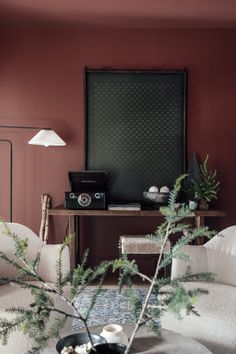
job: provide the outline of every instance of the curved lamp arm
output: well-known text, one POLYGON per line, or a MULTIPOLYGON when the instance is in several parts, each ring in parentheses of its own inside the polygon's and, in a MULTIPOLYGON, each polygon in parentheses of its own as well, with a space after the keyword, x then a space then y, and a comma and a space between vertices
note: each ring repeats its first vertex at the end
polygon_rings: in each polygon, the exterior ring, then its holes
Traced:
POLYGON ((12 221, 12 196, 13 187, 12 189, 13 181, 13 146, 12 142, 8 139, 0 139, 0 142, 5 142, 9 144, 10 146, 10 196, 9 201, 10 199, 9 212, 9 219, 11 223, 12 221))
MULTIPOLYGON (((55 131, 50 128, 35 127, 29 126, 4 125, 0 125, 0 128, 24 129, 29 129, 40 130, 27 144, 44 146, 46 147, 51 146, 65 146, 66 144, 59 136, 55 131)), ((13 146, 12 142, 8 139, 0 139, 0 142, 6 142, 10 144, 10 206, 9 217, 11 223, 12 221, 12 210, 13 188, 13 146)))

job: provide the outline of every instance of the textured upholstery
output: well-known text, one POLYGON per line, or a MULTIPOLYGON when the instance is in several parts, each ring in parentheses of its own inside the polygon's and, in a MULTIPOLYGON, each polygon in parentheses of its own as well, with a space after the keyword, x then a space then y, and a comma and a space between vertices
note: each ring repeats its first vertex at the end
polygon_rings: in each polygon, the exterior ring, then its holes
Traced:
POLYGON ((235 332, 236 324, 236 291, 235 287, 229 285, 217 283, 207 283, 200 282, 196 283, 185 284, 187 288, 201 287, 208 290, 210 294, 202 295, 194 305, 200 316, 191 315, 183 317, 184 318, 180 320, 170 313, 165 314, 162 319, 162 327, 177 332, 190 337, 196 340, 207 347, 214 354, 236 354, 236 336, 235 332))
MULTIPOLYGON (((20 288, 15 285, 8 284, 0 286, 0 318, 5 318, 9 319, 13 317, 8 313, 4 310, 13 306, 18 306, 22 307, 27 308, 33 299, 29 290, 20 288)), ((32 347, 34 343, 34 338, 30 338, 22 333, 22 332, 17 330, 10 335, 8 342, 6 346, 0 343, 0 354, 26 354, 32 347)), ((55 306, 70 313, 72 313, 71 309, 68 306, 64 301, 59 299, 58 297, 52 296, 54 300, 55 306)), ((72 328, 72 323, 69 319, 62 331, 70 331, 72 328)), ((60 315, 51 315, 50 321, 47 325, 47 329, 51 326, 55 317, 60 317, 60 315)), ((64 293, 68 296, 69 294, 64 293)), ((53 284, 48 283, 53 286, 53 284)), ((55 342, 55 339, 52 340, 55 342)))
POLYGON ((190 263, 187 262, 180 259, 173 259, 172 264, 172 269, 171 274, 172 278, 175 278, 182 275, 186 272, 188 266, 190 266, 192 271, 194 274, 207 271, 208 267, 207 261, 207 257, 206 248, 202 246, 191 246, 187 245, 182 247, 182 250, 186 253, 191 257, 191 259, 190 263))
MULTIPOLYGON (((31 230, 27 227, 23 225, 15 223, 6 223, 6 226, 9 228, 10 232, 18 236, 19 238, 28 240, 27 259, 31 260, 34 258, 38 251, 40 251, 44 244, 36 234, 31 230)), ((0 251, 5 253, 8 257, 17 261, 17 259, 14 255, 14 241, 8 236, 5 233, 6 228, 5 228, 4 224, 0 223, 0 251)), ((11 265, 7 265, 4 261, 0 260, 0 276, 9 276, 7 277, 15 276, 17 273, 15 269, 11 265)))
MULTIPOLYGON (((9 228, 10 232, 16 235, 22 239, 27 239, 28 243, 27 252, 27 259, 32 260, 36 256, 38 252, 41 252, 40 262, 38 270, 39 275, 43 277, 45 281, 54 282, 56 278, 55 264, 58 256, 61 245, 50 245, 44 244, 34 232, 27 227, 23 225, 15 223, 6 223, 7 227, 9 228)), ((7 255, 11 259, 18 261, 14 254, 14 241, 8 236, 4 233, 5 229, 4 225, 0 223, 0 251, 7 255)), ((18 273, 11 265, 7 265, 4 261, 0 260, 0 276, 4 276, 13 277, 18 273)), ((70 270, 69 257, 69 251, 67 247, 66 247, 63 253, 63 272, 65 273, 70 270)))
MULTIPOLYGON (((192 261, 190 265, 193 273, 204 272, 211 272, 215 273, 215 283, 208 283, 198 282, 185 284, 186 288, 200 287, 208 290, 209 294, 200 297, 197 303, 194 305, 199 313, 200 317, 192 315, 186 316, 180 321, 175 318, 173 314, 167 313, 162 318, 162 327, 169 329, 191 337, 195 339, 210 349, 215 354, 236 354, 236 336, 235 332, 236 324, 236 226, 231 226, 221 232, 203 246, 184 246, 183 250, 191 256, 192 261)), ((172 278, 180 276, 184 273, 189 264, 178 259, 174 259, 172 266, 172 278)))
MULTIPOLYGON (((59 252, 61 245, 43 245, 41 252, 40 265, 39 263, 38 274, 46 281, 51 282, 55 282, 56 276, 56 262, 58 258, 59 252)), ((62 270, 64 274, 70 270, 70 262, 69 251, 68 247, 66 247, 63 252, 62 263, 63 265, 62 270)))
POLYGON ((236 286, 236 226, 231 226, 224 230, 217 236, 207 242, 204 246, 206 248, 207 254, 208 271, 216 273, 216 281, 227 284, 236 286))
MULTIPOLYGON (((147 238, 146 235, 123 235, 121 236, 120 237, 120 243, 121 253, 124 254, 124 253, 129 254, 159 254, 160 252, 160 247, 158 243, 147 238)), ((167 241, 164 251, 164 253, 169 253, 170 251, 170 243, 171 242, 167 241)))
MULTIPOLYGON (((18 224, 8 223, 7 225, 11 231, 21 238, 27 238, 29 245, 27 253, 27 257, 31 259, 36 255, 38 251, 41 251, 41 255, 39 269, 39 275, 52 286, 56 279, 55 262, 58 256, 60 245, 45 245, 33 231, 23 225, 18 224)), ((6 312, 5 309, 17 306, 27 308, 32 301, 32 296, 29 289, 23 289, 14 284, 5 284, 0 286, 0 318, 11 318, 12 315, 6 312)), ((29 338, 19 331, 15 331, 9 338, 7 346, 3 346, 0 342, 0 353, 14 354, 27 353, 32 347, 34 340, 29 338)), ((14 258, 14 248, 13 241, 3 233, 4 228, 2 224, 0 226, 0 251, 6 253, 10 258, 14 258)), ((14 276, 15 273, 10 266, 6 266, 5 263, 1 262, 0 267, 0 276, 14 276)), ((67 247, 63 254, 63 273, 67 273, 70 269, 69 252, 67 247)), ((72 313, 71 308, 62 300, 57 297, 54 297, 54 302, 59 309, 64 310, 68 313, 72 313)), ((72 322, 70 318, 67 322, 64 329, 67 331, 71 330, 72 326, 72 322)), ((59 314, 51 315, 51 317, 47 327, 50 327, 54 318, 60 316, 59 314)), ((66 298, 70 296, 68 287, 65 291, 66 298)), ((35 282, 35 284, 40 285, 40 283, 35 282)))

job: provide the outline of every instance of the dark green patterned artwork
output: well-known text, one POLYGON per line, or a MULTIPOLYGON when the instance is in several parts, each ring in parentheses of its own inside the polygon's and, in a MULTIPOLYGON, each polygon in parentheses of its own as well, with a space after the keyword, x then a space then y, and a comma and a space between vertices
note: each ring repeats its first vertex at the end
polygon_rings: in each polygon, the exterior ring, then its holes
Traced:
POLYGON ((164 186, 172 187, 175 180, 185 169, 185 115, 186 93, 186 71, 145 71, 85 70, 86 117, 86 169, 91 170, 102 170, 107 171, 109 179, 109 201, 120 202, 143 201, 143 191, 154 185, 159 187, 164 186))

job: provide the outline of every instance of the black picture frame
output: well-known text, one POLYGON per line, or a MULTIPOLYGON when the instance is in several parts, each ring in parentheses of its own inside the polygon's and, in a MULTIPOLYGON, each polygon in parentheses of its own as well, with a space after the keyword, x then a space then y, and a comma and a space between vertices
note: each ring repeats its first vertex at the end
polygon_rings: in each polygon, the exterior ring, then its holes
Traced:
POLYGON ((109 184, 108 191, 109 202, 121 203, 132 202, 140 202, 144 204, 143 192, 153 185, 160 187, 165 186, 172 188, 175 179, 186 170, 186 108, 187 70, 137 70, 91 69, 85 68, 84 74, 85 82, 85 169, 90 170, 102 170, 108 173, 109 184))

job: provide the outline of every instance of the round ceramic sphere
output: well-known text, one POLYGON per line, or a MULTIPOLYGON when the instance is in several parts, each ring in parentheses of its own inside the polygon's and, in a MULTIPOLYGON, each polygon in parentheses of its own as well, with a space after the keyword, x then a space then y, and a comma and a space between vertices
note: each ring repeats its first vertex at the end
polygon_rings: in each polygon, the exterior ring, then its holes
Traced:
POLYGON ((149 192, 156 193, 158 193, 159 190, 157 186, 152 186, 149 188, 149 192))
POLYGON ((169 193, 169 188, 166 186, 164 186, 160 188, 160 192, 163 193, 169 193))

